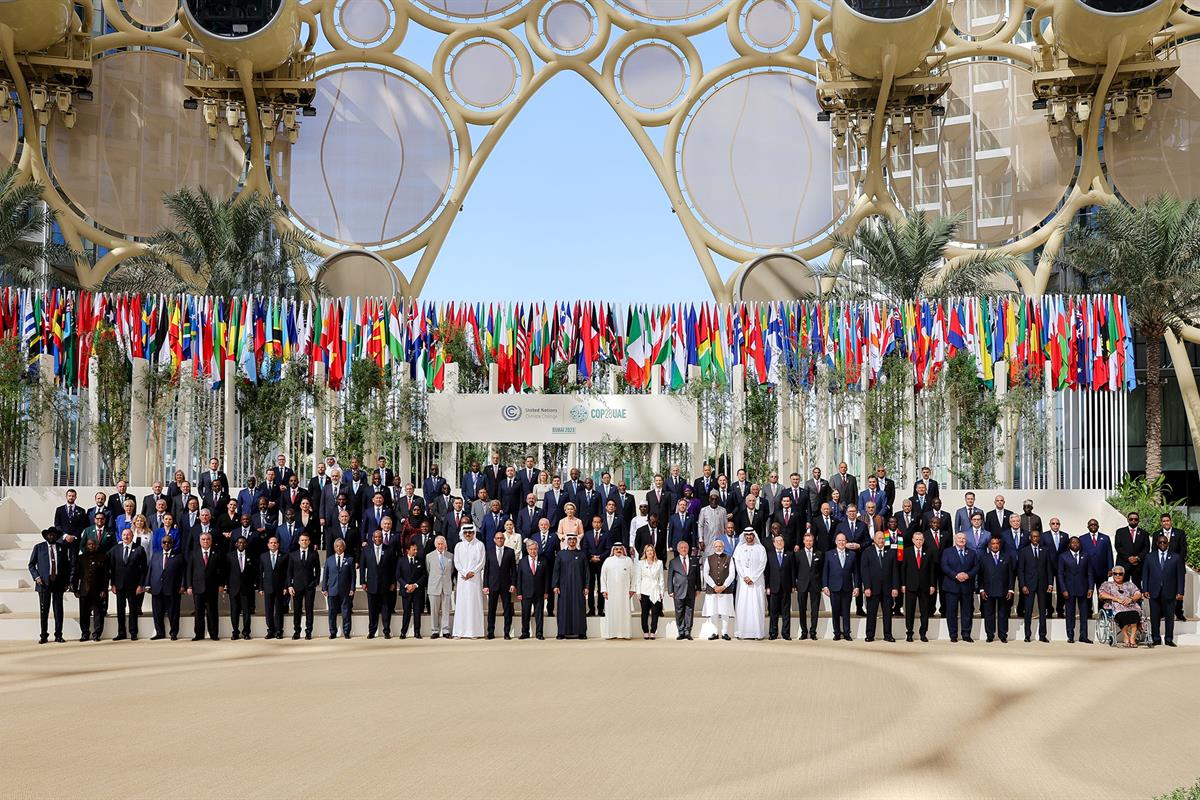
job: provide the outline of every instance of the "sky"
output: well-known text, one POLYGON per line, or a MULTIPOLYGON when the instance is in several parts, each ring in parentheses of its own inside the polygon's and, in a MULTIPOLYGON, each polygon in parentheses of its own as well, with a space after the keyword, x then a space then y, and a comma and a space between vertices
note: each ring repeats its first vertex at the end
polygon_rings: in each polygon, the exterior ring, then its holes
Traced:
MULTIPOLYGON (((629 302, 711 301, 711 292, 663 188, 631 136, 604 99, 576 73, 567 70, 553 78, 531 98, 496 146, 471 188, 439 254, 421 296, 436 300, 463 299, 526 300, 576 298, 629 302)), ((442 36, 412 22, 398 53, 428 68, 442 36)), ((734 57, 723 25, 693 38, 707 70, 734 57)), ((397 263, 410 277, 420 253, 397 263)), ((738 265, 714 255, 724 278, 738 265)), ((663 128, 650 129, 651 138, 661 147, 663 128)), ((477 148, 485 129, 472 128, 472 142, 477 148)))

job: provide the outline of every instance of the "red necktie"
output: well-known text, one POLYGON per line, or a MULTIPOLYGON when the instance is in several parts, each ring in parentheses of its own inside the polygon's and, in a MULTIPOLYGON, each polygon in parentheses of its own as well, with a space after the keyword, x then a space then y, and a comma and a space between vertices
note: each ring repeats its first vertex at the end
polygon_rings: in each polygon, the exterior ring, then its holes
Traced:
POLYGON ((206 567, 208 562, 209 557, 207 553, 203 554, 203 562, 206 567))
POLYGON ((918 568, 919 569, 920 569, 921 559, 921 555, 919 551, 916 554, 916 564, 918 568))
POLYGON ((531 571, 533 575, 536 575, 536 560, 532 559, 531 560, 531 571))

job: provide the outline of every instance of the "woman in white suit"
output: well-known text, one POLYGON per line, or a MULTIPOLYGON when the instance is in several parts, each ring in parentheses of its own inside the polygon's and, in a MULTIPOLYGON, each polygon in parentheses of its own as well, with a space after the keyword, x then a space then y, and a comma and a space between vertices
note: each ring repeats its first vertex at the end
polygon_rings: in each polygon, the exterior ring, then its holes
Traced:
POLYGON ((664 571, 662 562, 657 559, 653 545, 645 545, 643 552, 643 558, 637 562, 636 590, 640 600, 643 639, 655 639, 659 620, 662 612, 662 601, 665 589, 664 571))

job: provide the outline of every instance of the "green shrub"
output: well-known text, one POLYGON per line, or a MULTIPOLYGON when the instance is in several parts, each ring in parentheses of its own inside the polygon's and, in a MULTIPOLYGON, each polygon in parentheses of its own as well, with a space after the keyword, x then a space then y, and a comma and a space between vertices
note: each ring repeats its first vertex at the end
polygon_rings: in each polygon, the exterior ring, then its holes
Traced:
POLYGON ((1134 512, 1138 513, 1147 532, 1157 530, 1162 515, 1170 513, 1175 528, 1185 532, 1188 538, 1188 566, 1200 572, 1200 524, 1187 515, 1181 506, 1166 498, 1170 488, 1162 475, 1148 482, 1144 476, 1134 477, 1127 475, 1108 500, 1110 505, 1125 515, 1134 512))

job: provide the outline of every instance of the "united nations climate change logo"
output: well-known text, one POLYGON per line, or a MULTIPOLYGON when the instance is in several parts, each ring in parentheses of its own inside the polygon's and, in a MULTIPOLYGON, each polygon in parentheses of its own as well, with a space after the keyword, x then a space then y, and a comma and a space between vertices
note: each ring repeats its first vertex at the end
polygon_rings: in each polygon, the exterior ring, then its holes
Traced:
POLYGON ((576 423, 582 423, 588 419, 588 409, 582 404, 577 404, 569 412, 572 420, 576 423))
POLYGON ((503 420, 511 422, 519 420, 522 415, 522 411, 521 407, 515 404, 506 404, 501 409, 501 415, 503 420))

